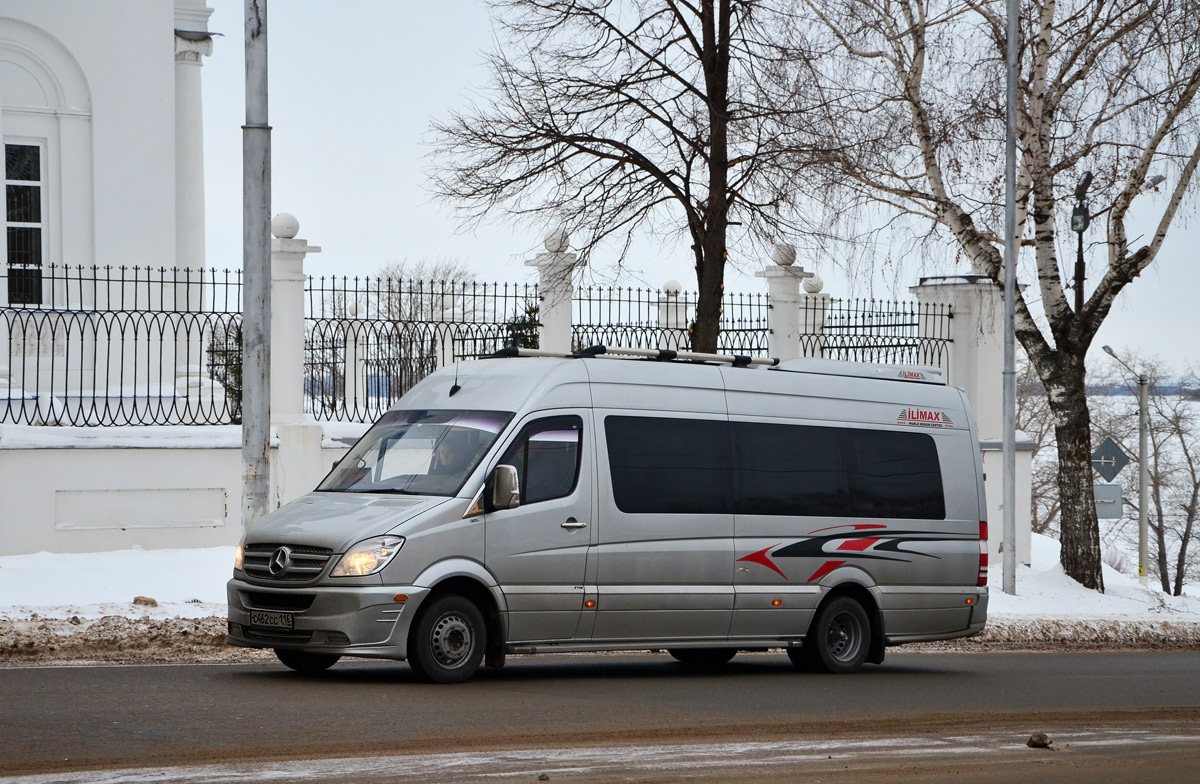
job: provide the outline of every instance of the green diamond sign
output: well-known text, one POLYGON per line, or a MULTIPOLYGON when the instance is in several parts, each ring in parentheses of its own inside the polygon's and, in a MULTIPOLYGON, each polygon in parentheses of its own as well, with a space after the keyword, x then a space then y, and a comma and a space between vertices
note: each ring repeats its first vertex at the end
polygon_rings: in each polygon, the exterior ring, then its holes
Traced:
POLYGON ((1094 468, 1107 482, 1111 482, 1130 461, 1129 457, 1111 437, 1107 437, 1092 454, 1092 464, 1094 468))

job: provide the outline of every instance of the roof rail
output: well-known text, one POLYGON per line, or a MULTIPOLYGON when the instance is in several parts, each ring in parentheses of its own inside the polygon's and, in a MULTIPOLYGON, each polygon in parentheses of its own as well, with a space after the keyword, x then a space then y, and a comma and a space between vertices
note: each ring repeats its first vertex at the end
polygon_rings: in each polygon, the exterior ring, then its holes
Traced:
POLYGON ((628 347, 610 347, 602 345, 594 345, 576 352, 566 353, 546 350, 510 347, 503 348, 490 355, 491 358, 522 357, 582 358, 607 357, 617 358, 626 357, 637 357, 659 361, 686 360, 691 361, 727 363, 734 367, 746 367, 754 365, 777 366, 780 359, 771 357, 753 357, 746 355, 735 355, 689 352, 666 349, 648 349, 628 347))

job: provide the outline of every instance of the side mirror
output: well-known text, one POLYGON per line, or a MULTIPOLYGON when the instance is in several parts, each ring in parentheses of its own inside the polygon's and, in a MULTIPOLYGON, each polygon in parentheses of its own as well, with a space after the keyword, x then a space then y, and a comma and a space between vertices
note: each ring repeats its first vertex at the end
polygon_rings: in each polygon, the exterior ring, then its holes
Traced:
POLYGON ((496 466, 493 476, 492 487, 492 504, 495 509, 509 509, 519 507, 520 499, 520 493, 518 475, 514 466, 501 464, 496 466))

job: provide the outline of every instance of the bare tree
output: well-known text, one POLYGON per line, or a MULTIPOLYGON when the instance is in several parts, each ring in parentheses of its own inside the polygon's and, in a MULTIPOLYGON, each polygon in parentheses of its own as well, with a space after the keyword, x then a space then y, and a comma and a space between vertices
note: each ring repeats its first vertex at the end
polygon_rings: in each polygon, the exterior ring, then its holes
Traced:
MULTIPOLYGON (((1057 438, 1062 560, 1065 572, 1085 586, 1103 591, 1098 525, 1093 501, 1089 410, 1085 392, 1085 354, 1121 291, 1154 261, 1192 183, 1200 153, 1200 114, 1195 99, 1200 80, 1200 0, 1022 0, 1017 134, 1018 144, 1017 236, 1021 238, 1022 258, 1037 280, 1028 293, 1019 291, 1014 305, 1017 336, 1046 391, 1057 438), (1058 254, 1073 247, 1069 218, 1083 170, 1095 172, 1092 202, 1081 206, 1094 217, 1105 216, 1102 263, 1091 264, 1091 292, 1077 309, 1066 292, 1058 254), (1151 171, 1168 176, 1166 199, 1141 199, 1139 211, 1158 210, 1154 233, 1140 246, 1131 245, 1126 222, 1134 197, 1146 187, 1151 171), (1030 293, 1045 315, 1031 312, 1030 293)), ((796 21, 806 43, 794 53, 809 73, 795 82, 801 101, 826 113, 806 117, 812 134, 824 135, 829 165, 824 183, 807 176, 805 184, 907 220, 934 241, 947 241, 977 272, 1003 283, 1006 4, 1000 0, 804 0, 810 19, 796 21)))
MULTIPOLYGON (((1149 378, 1148 529, 1152 547, 1148 572, 1158 577, 1163 590, 1180 596, 1185 583, 1200 565, 1194 542, 1200 517, 1200 416, 1194 396, 1200 382, 1194 370, 1173 381, 1171 371, 1160 363, 1135 357, 1134 362, 1149 378)), ((1139 413, 1136 403, 1136 381, 1114 369, 1119 375, 1107 378, 1102 384, 1111 388, 1127 388, 1128 394, 1104 398, 1104 402, 1094 406, 1097 438, 1112 437, 1130 456, 1138 456, 1139 413)), ((1124 482, 1124 500, 1130 520, 1135 521, 1139 514, 1136 479, 1124 482)), ((1137 542, 1136 527, 1127 524, 1122 532, 1127 540, 1137 542)), ((1131 477, 1138 476, 1135 457, 1128 470, 1131 477)))
POLYGON ((437 138, 433 187, 435 194, 458 205, 468 226, 498 212, 537 225, 563 226, 576 239, 582 262, 604 241, 616 242, 622 263, 636 233, 689 238, 699 285, 692 345, 698 351, 716 351, 730 226, 739 227, 739 237, 766 240, 796 229, 790 220, 798 193, 780 174, 787 158, 794 165, 799 144, 788 135, 797 125, 784 119, 803 110, 791 95, 780 101, 778 49, 771 39, 791 5, 787 0, 491 0, 500 31, 496 52, 487 57, 492 81, 485 103, 434 125, 437 138))

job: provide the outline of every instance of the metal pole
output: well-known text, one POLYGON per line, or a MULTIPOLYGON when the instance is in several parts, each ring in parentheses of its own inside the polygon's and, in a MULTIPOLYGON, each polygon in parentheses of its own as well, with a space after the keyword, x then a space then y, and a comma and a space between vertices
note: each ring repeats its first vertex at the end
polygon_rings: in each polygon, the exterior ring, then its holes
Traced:
POLYGON ((1074 273, 1074 283, 1075 289, 1074 293, 1075 311, 1077 318, 1082 313, 1084 301, 1084 290, 1085 268, 1083 250, 1083 231, 1078 232, 1077 256, 1074 273))
POLYGON ((269 510, 270 467, 269 462, 270 434, 270 231, 270 127, 268 122, 267 0, 245 0, 245 86, 246 120, 243 130, 243 321, 242 327, 243 383, 242 388, 243 530, 269 510))
POLYGON ((1138 375, 1139 399, 1139 554, 1138 573, 1140 584, 1147 585, 1147 539, 1148 517, 1147 497, 1148 493, 1148 437, 1149 425, 1148 392, 1149 381, 1145 373, 1138 375))
POLYGON ((1018 62, 1019 0, 1007 0, 1007 94, 1005 168, 1004 269, 1004 300, 1005 304, 1003 394, 1003 494, 1002 505, 1003 527, 1003 592, 1016 595, 1016 450, 1015 445, 1016 413, 1015 328, 1015 310, 1017 249, 1016 232, 1016 115, 1018 62))

